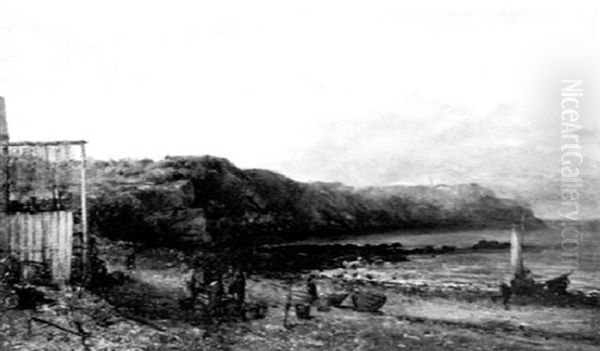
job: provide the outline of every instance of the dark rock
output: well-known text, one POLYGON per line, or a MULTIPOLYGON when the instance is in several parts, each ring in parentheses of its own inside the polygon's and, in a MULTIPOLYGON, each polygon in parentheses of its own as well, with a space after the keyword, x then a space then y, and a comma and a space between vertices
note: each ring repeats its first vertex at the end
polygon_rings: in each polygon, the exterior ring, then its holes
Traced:
POLYGON ((363 291, 361 292, 357 292, 352 295, 352 300, 355 310, 361 312, 375 312, 379 310, 386 303, 387 299, 385 295, 379 292, 371 292, 363 291))
POLYGON ((350 295, 347 293, 333 293, 329 295, 326 298, 331 306, 338 307, 342 305, 343 301, 350 295))

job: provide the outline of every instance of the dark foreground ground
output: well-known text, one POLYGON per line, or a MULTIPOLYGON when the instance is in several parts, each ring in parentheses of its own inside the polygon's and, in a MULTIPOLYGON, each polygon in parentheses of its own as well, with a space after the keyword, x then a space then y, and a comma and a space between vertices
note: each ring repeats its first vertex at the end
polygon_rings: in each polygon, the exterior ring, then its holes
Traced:
MULTIPOLYGON (((600 310, 596 307, 573 304, 551 305, 525 299, 514 299, 509 310, 490 298, 495 294, 476 285, 437 286, 415 281, 387 282, 383 279, 370 279, 386 268, 420 264, 419 257, 430 257, 431 253, 419 253, 390 262, 341 263, 337 268, 318 271, 317 286, 321 294, 366 287, 383 292, 389 300, 378 313, 355 312, 347 299, 342 305, 327 312, 312 311, 312 320, 298 320, 292 311, 288 328, 283 326, 284 310, 289 280, 275 274, 252 276, 248 281, 248 300, 269 305, 267 316, 262 319, 206 325, 179 302, 188 295, 186 288, 189 272, 179 252, 161 249, 144 251, 140 256, 135 269, 127 272, 133 279, 100 293, 45 290, 46 295, 54 302, 38 307, 36 312, 2 309, 0 316, 0 350, 316 350, 597 350, 600 346, 600 310)), ((118 245, 112 245, 104 250, 111 270, 125 270, 122 260, 126 252, 118 245)), ((303 301, 306 297, 302 274, 293 278, 293 303, 303 301)), ((451 249, 439 255, 457 255, 451 249)), ((495 253, 494 249, 488 249, 478 254, 495 253)))

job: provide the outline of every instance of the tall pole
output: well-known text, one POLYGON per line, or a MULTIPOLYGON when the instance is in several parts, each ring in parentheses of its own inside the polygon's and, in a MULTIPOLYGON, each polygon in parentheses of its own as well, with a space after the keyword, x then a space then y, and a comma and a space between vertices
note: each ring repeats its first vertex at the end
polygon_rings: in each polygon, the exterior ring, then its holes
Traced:
POLYGON ((4 98, 0 96, 0 255, 10 252, 10 243, 8 223, 9 183, 8 173, 9 151, 8 142, 9 144, 9 137, 6 114, 4 98))
POLYGON ((81 173, 80 177, 81 209, 82 248, 82 277, 83 285, 87 285, 89 283, 91 271, 90 248, 90 242, 89 238, 88 227, 86 189, 86 156, 85 143, 81 143, 81 173))

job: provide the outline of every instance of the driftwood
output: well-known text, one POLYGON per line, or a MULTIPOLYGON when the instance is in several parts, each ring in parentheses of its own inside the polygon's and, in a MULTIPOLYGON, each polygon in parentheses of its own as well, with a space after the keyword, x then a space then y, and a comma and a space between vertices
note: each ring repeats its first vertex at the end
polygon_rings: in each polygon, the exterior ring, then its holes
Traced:
POLYGON ((87 341, 90 336, 91 338, 91 333, 85 331, 82 326, 80 322, 76 321, 74 323, 78 331, 71 330, 67 328, 63 327, 59 325, 43 319, 35 317, 31 317, 28 321, 29 334, 31 334, 31 322, 33 321, 50 326, 67 333, 77 336, 81 338, 81 343, 85 351, 90 350, 89 345, 87 345, 87 341))
MULTIPOLYGON (((68 333, 84 338, 84 337, 88 338, 91 334, 84 332, 83 333, 66 328, 52 322, 39 318, 35 317, 31 317, 31 320, 40 323, 47 325, 68 333)), ((83 331, 82 328, 81 331, 83 331)))
POLYGON ((162 332, 166 332, 166 329, 163 328, 149 321, 139 317, 134 316, 126 312, 125 312, 117 310, 116 311, 122 318, 134 321, 152 328, 158 331, 162 332))

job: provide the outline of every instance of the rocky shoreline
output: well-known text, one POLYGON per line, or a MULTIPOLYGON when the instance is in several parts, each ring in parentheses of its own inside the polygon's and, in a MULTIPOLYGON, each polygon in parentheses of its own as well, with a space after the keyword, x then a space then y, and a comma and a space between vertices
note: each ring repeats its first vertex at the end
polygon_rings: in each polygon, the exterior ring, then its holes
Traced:
POLYGON ((400 243, 373 245, 339 244, 324 245, 319 244, 283 245, 266 245, 255 248, 254 257, 251 257, 250 266, 257 272, 304 272, 312 270, 322 270, 335 268, 348 265, 355 266, 367 264, 372 264, 382 266, 388 263, 394 263, 408 261, 410 255, 429 255, 433 256, 454 253, 465 253, 477 251, 496 250, 506 250, 510 247, 509 243, 503 242, 482 240, 470 247, 462 248, 447 245, 439 246, 430 245, 419 248, 406 248, 400 243))

